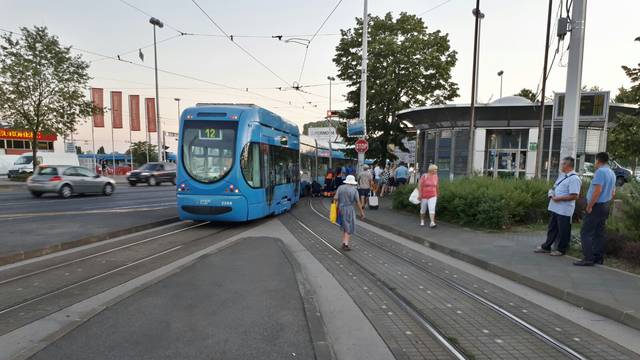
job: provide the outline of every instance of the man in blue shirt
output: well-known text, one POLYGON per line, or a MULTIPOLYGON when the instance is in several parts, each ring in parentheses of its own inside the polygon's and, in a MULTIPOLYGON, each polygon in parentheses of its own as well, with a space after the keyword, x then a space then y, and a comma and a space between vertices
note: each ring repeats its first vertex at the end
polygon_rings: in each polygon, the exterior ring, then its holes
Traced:
POLYGON ((534 251, 537 253, 548 253, 552 256, 561 256, 565 254, 569 247, 571 235, 571 222, 575 207, 575 202, 579 195, 581 187, 581 181, 574 170, 575 163, 575 159, 571 157, 565 157, 561 163, 561 173, 550 192, 548 196, 550 200, 548 207, 550 214, 550 218, 546 242, 540 246, 534 251), (552 250, 552 246, 557 240, 557 246, 556 250, 552 250))
POLYGON ((581 236, 583 256, 582 260, 573 263, 577 266, 592 266, 595 264, 603 264, 605 236, 605 226, 609 213, 610 203, 615 195, 615 188, 616 178, 615 173, 608 167, 609 155, 605 152, 601 152, 596 155, 596 160, 595 165, 596 169, 587 194, 587 202, 586 213, 581 231, 581 236))
POLYGON ((408 179, 409 173, 408 169, 402 161, 397 168, 396 171, 396 176, 395 174, 397 185, 400 186, 406 184, 408 179))

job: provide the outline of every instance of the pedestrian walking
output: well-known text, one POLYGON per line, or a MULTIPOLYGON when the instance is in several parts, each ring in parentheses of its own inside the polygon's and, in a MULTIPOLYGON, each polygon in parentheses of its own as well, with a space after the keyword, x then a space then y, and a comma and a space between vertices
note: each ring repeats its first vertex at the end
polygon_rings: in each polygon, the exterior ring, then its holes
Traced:
POLYGON ((356 211, 355 207, 357 206, 362 218, 365 218, 364 210, 357 191, 356 188, 357 183, 353 175, 348 175, 343 183, 337 190, 334 199, 336 201, 338 210, 341 217, 341 223, 340 225, 343 232, 341 248, 346 251, 351 250, 349 243, 352 234, 356 233, 356 211))
POLYGON ((390 167, 388 164, 383 170, 380 176, 380 187, 381 185, 380 194, 380 198, 384 197, 384 196, 387 192, 389 189, 389 184, 391 176, 390 167))
POLYGON ((381 178, 383 171, 381 167, 379 161, 375 166, 373 170, 374 180, 376 184, 376 189, 378 193, 378 195, 382 188, 381 180, 381 178))
POLYGON ((546 241, 533 252, 539 253, 547 253, 553 256, 564 256, 569 247, 571 236, 571 221, 575 208, 575 202, 579 195, 581 187, 581 181, 574 169, 575 163, 575 159, 571 157, 565 157, 561 163, 561 173, 548 194, 549 202, 548 209, 550 216, 546 241), (554 243, 557 243, 555 251, 552 247, 554 243))
POLYGON ((357 182, 358 180, 358 191, 360 199, 361 204, 366 204, 372 188, 373 182, 372 176, 369 170, 369 166, 365 164, 362 171, 358 175, 357 182))
POLYGON ((400 163, 396 170, 396 182, 398 187, 404 185, 408 182, 409 174, 409 170, 404 163, 405 162, 400 162, 400 163))
POLYGON ((429 212, 430 224, 430 228, 434 228, 437 226, 435 220, 437 197, 439 193, 439 181, 437 173, 438 168, 435 164, 431 164, 428 169, 427 173, 423 174, 419 180, 418 188, 420 204, 420 219, 421 217, 420 225, 425 226, 425 219, 427 211, 429 212))
POLYGON ((581 236, 583 259, 573 263, 577 266, 592 266, 595 264, 603 264, 605 240, 605 227, 606 221, 609 215, 610 204, 615 195, 615 188, 616 178, 615 174, 608 165, 609 157, 608 153, 601 152, 596 155, 596 160, 595 164, 596 170, 587 193, 587 202, 586 213, 581 230, 581 236))

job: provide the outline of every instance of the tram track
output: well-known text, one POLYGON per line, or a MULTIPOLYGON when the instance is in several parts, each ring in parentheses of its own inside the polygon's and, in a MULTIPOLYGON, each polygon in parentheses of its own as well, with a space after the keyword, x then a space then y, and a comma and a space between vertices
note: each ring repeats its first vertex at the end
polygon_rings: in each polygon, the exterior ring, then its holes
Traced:
POLYGON ((236 227, 228 225, 208 230, 201 229, 211 223, 206 222, 158 234, 139 240, 66 261, 5 279, 0 282, 0 292, 8 295, 0 306, 0 334, 6 332, 91 296, 126 281, 133 276, 150 271, 170 259, 187 254, 195 248, 206 246, 206 239, 213 236, 219 236, 236 227), (82 273, 74 272, 78 267, 89 270, 82 273), (53 286, 37 287, 47 283, 53 286), (160 243, 155 242, 162 239, 168 239, 160 243), (91 291, 85 291, 85 287, 91 291))
MULTIPOLYGON (((421 263, 364 236, 355 233, 354 237, 393 257, 418 270, 424 274, 437 280, 451 289, 496 314, 530 334, 571 359, 584 360, 589 359, 572 347, 561 341, 497 304, 474 291, 459 284, 433 271, 421 263)), ((459 352, 464 356, 466 352, 458 344, 447 341, 447 336, 445 332, 440 330, 411 300, 400 294, 396 287, 384 280, 367 266, 345 253, 347 258, 379 281, 395 298, 400 304, 404 305, 415 320, 422 324, 448 349, 452 347, 463 350, 459 352), (433 326, 433 330, 428 329, 433 326)), ((312 201, 309 201, 309 208, 319 217, 328 222, 328 218, 314 207, 312 201)), ((326 245, 335 248, 323 239, 326 245)), ((296 217, 297 222, 302 220, 296 217)), ((315 233, 315 237, 321 237, 315 233)), ((456 354, 451 353, 459 359, 456 354)))

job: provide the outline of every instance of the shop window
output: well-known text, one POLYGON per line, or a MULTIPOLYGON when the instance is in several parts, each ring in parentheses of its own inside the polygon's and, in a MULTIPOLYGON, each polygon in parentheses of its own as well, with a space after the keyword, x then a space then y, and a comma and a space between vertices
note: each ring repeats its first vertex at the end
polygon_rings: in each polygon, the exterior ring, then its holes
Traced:
POLYGON ((5 147, 5 140, 1 139, 0 140, 0 148, 4 149, 5 147))

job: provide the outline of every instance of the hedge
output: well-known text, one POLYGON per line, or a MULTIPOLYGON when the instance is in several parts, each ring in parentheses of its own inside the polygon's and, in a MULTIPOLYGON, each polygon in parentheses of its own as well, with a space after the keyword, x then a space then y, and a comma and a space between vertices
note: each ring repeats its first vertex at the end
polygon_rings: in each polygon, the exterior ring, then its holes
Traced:
MULTIPOLYGON (((461 225, 493 229, 507 229, 514 225, 539 223, 547 220, 548 215, 546 210, 548 205, 547 193, 551 184, 544 180, 495 179, 478 176, 479 177, 462 178, 451 181, 441 181, 437 207, 438 217, 461 225)), ((418 212, 418 206, 411 204, 407 199, 415 187, 408 185, 397 190, 394 194, 393 205, 395 209, 402 209, 414 212, 418 212)))

